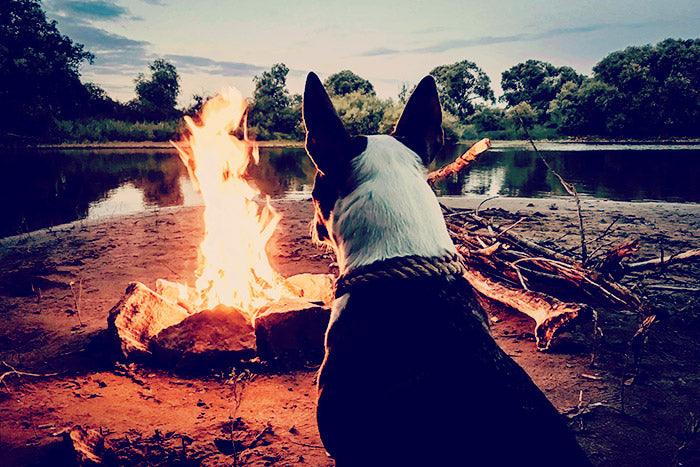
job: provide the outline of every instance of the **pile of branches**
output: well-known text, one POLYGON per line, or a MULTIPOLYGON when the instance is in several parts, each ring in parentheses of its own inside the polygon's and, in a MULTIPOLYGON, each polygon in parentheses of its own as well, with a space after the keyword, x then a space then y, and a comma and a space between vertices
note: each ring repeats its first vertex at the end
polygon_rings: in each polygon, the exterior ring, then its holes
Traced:
MULTIPOLYGON (((590 318, 597 322, 597 310, 630 310, 642 314, 642 326, 637 333, 641 336, 657 318, 652 309, 642 298, 621 283, 620 279, 630 273, 658 268, 681 262, 700 260, 700 250, 691 250, 669 257, 664 257, 638 262, 628 262, 639 250, 639 240, 626 241, 598 254, 593 261, 587 253, 584 226, 579 197, 573 185, 567 182, 542 158, 544 162, 576 202, 581 240, 580 257, 575 257, 519 236, 512 231, 525 217, 509 225, 499 225, 480 215, 479 210, 456 210, 443 205, 444 216, 451 236, 468 267, 465 277, 470 282, 486 310, 514 309, 535 319, 535 336, 538 350, 549 350, 555 336, 575 320, 590 318)), ((446 177, 454 175, 465 168, 482 153, 491 147, 490 141, 484 138, 452 163, 429 174, 428 181, 432 184, 446 177)), ((611 224, 602 235, 608 234, 611 224)))

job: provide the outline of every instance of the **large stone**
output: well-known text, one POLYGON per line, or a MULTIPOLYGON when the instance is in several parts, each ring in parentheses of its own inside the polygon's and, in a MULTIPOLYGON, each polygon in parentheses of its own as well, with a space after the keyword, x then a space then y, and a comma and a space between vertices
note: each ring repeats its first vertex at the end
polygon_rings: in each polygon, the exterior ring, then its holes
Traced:
POLYGON ((259 357, 269 360, 279 360, 290 363, 298 363, 308 361, 320 361, 324 353, 324 338, 330 315, 330 309, 326 306, 316 304, 300 299, 284 299, 273 303, 259 311, 255 318, 255 332, 259 357))
POLYGON ((333 299, 333 288, 334 276, 330 274, 320 274, 302 273, 290 277, 286 279, 287 287, 296 295, 308 302, 321 302, 329 306, 333 299))
POLYGON ((133 282, 127 286, 124 297, 110 310, 108 320, 108 331, 111 341, 115 343, 121 356, 128 359, 141 358, 150 354, 149 347, 150 340, 164 329, 179 323, 186 318, 189 314, 185 309, 167 300, 141 283, 133 282))
POLYGON ((227 366, 255 356, 256 342, 254 329, 247 317, 238 309, 220 305, 212 309, 193 314, 181 322, 162 331, 151 343, 151 349, 157 361, 166 366, 186 370, 206 369, 227 366))

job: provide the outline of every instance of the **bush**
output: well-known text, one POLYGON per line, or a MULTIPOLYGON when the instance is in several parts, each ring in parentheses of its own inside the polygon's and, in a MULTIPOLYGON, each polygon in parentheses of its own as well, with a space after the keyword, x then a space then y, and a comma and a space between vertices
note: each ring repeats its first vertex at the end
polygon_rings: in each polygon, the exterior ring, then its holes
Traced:
POLYGON ((57 121, 56 130, 56 138, 64 142, 80 143, 85 142, 135 141, 167 141, 173 139, 177 139, 180 132, 180 120, 170 120, 156 123, 144 122, 133 122, 110 119, 84 119, 82 120, 67 120, 57 121))

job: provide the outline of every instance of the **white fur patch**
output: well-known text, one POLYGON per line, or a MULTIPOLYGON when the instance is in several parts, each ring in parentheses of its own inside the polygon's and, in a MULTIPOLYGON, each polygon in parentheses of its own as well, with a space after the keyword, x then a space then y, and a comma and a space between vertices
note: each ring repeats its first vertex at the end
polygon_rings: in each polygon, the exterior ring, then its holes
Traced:
POLYGON ((356 189, 336 202, 333 211, 332 228, 340 272, 345 273, 355 268, 381 260, 408 255, 438 256, 456 251, 448 233, 437 198, 427 183, 425 170, 418 155, 393 137, 386 135, 367 136, 367 147, 352 163, 353 177, 358 184, 356 189))

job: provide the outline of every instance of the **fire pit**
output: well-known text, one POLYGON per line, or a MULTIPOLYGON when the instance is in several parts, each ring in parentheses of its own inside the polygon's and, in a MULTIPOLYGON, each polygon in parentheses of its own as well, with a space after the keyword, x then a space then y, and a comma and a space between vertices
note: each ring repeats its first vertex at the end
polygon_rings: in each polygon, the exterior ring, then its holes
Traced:
POLYGON ((184 142, 175 145, 194 185, 203 197, 205 234, 198 251, 198 265, 194 286, 158 279, 154 291, 136 281, 129 285, 124 296, 108 315, 108 330, 121 358, 150 361, 168 367, 206 367, 224 365, 258 356, 268 360, 291 360, 318 359, 323 353, 323 337, 330 313, 329 307, 332 296, 332 276, 325 274, 300 274, 286 279, 275 271, 267 255, 266 247, 280 220, 279 214, 246 176, 248 167, 258 162, 257 146, 247 139, 246 124, 247 102, 237 90, 230 88, 209 100, 196 120, 185 116, 189 133, 184 142))

